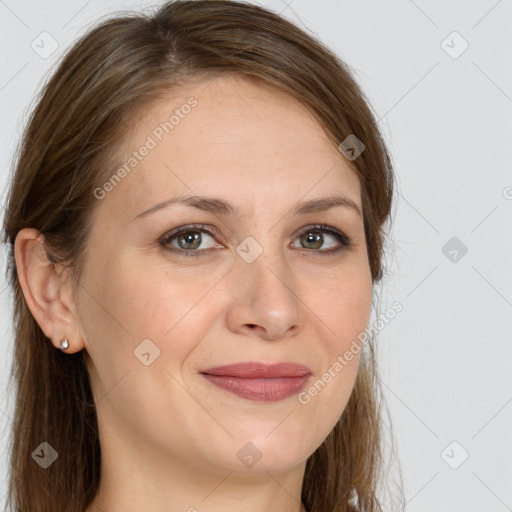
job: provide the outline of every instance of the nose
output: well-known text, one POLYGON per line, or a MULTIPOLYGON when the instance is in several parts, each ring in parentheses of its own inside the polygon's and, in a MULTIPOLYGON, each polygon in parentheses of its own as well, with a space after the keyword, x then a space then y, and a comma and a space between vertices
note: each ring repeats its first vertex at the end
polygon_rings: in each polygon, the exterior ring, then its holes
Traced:
POLYGON ((296 281, 289 266, 282 256, 270 258, 268 251, 264 251, 262 255, 250 264, 241 258, 235 262, 234 268, 229 274, 229 285, 231 290, 232 302, 227 313, 227 324, 232 331, 250 336, 257 336, 266 340, 275 340, 293 336, 300 328, 303 314, 296 281))

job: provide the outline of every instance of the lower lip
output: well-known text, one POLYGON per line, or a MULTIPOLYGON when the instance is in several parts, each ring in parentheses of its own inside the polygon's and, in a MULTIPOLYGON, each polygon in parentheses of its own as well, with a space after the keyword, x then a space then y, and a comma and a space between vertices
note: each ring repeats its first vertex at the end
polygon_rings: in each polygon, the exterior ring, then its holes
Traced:
POLYGON ((299 393, 309 379, 310 375, 299 377, 261 378, 241 378, 237 377, 202 374, 205 378, 215 385, 223 389, 248 400, 267 402, 273 402, 282 400, 299 393))

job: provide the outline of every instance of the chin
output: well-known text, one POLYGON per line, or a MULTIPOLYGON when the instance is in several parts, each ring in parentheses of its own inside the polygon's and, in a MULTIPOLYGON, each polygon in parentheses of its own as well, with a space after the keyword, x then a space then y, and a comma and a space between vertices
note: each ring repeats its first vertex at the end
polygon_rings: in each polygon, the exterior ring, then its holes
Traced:
POLYGON ((277 430, 271 433, 266 429, 265 433, 254 435, 236 436, 231 442, 231 447, 222 450, 224 455, 230 452, 236 456, 225 462, 230 466, 230 470, 241 472, 273 472, 288 471, 305 461, 315 449, 308 450, 301 435, 291 436, 288 432, 279 434, 277 430))

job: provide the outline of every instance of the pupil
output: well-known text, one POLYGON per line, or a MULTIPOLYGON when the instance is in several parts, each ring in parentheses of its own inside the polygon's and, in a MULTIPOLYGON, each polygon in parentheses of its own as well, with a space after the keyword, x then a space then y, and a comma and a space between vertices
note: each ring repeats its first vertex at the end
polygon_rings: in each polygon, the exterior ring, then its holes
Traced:
POLYGON ((314 232, 308 232, 306 236, 306 243, 311 244, 309 243, 314 244, 314 248, 318 248, 321 247, 322 243, 322 235, 318 233, 314 235, 314 232))
MULTIPOLYGON (((200 244, 200 234, 196 232, 197 233, 187 233, 183 235, 182 234, 182 239, 185 239, 184 243, 180 243, 181 246, 191 244, 193 244, 195 240, 197 242, 199 239, 199 246, 200 244)), ((189 249, 191 247, 184 247, 185 249, 189 249)))

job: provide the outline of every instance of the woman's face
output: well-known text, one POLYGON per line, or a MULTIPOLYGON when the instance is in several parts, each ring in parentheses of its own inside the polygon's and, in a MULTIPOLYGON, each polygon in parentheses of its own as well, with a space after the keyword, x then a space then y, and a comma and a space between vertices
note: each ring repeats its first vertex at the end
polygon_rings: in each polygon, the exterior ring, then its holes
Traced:
POLYGON ((332 430, 346 405, 355 381, 360 356, 357 336, 366 328, 371 308, 372 284, 364 232, 359 180, 317 122, 301 104, 267 87, 233 75, 187 87, 145 112, 125 141, 123 161, 113 171, 113 182, 95 191, 99 203, 94 215, 85 271, 77 295, 78 326, 82 333, 97 406, 103 443, 118 444, 147 458, 210 470, 249 471, 286 470, 305 461, 332 430), (251 365, 204 374, 208 369, 249 363, 264 365, 293 364, 274 368, 274 373, 253 373, 251 365), (308 203, 335 196, 345 198, 336 204, 308 203), (182 197, 190 199, 155 209, 157 205, 182 197), (186 232, 172 234, 185 226, 186 232))

